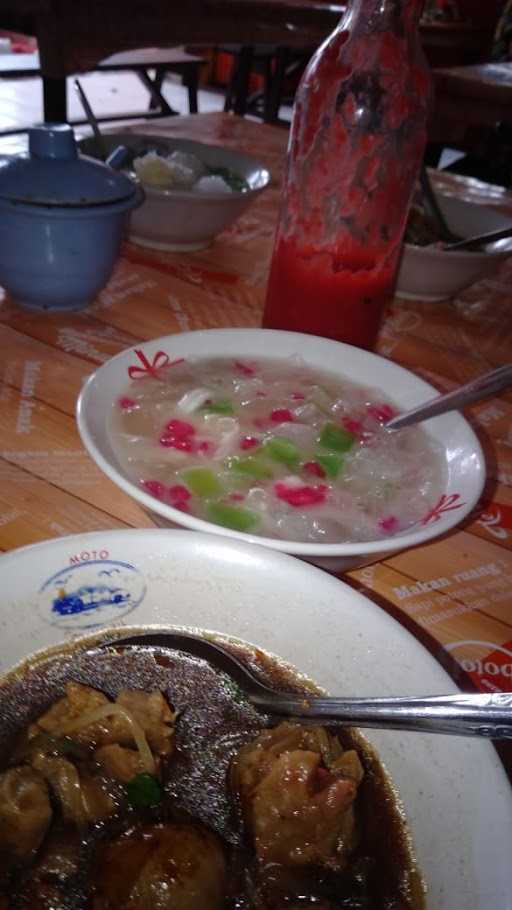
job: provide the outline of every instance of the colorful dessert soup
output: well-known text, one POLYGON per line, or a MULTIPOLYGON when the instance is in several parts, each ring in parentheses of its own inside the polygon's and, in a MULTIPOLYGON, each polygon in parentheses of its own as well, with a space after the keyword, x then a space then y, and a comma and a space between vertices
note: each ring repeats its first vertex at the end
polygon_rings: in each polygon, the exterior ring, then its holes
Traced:
POLYGON ((443 489, 444 468, 440 447, 421 429, 414 427, 395 432, 383 430, 383 423, 398 411, 380 392, 305 366, 300 358, 247 360, 219 358, 179 360, 131 381, 112 407, 110 438, 123 472, 160 501, 197 517, 242 532, 293 541, 332 543, 378 540, 408 530, 425 516, 443 489))

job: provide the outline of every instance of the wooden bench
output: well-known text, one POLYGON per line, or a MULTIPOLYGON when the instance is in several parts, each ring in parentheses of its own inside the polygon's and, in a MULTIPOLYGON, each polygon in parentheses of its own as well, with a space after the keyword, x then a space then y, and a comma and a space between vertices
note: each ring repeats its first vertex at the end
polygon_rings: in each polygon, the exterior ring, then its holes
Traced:
MULTIPOLYGON (((96 116, 99 122, 143 118, 150 119, 174 115, 179 113, 170 107, 162 93, 162 84, 167 72, 177 73, 188 90, 189 113, 197 113, 198 107, 197 97, 200 66, 204 63, 203 58, 188 53, 182 48, 144 48, 139 50, 122 52, 102 60, 92 72, 135 72, 149 93, 150 99, 149 109, 116 115, 96 116), (155 74, 153 78, 149 74, 153 69, 155 74)), ((71 122, 75 125, 87 123, 85 118, 68 121, 66 78, 56 79, 42 75, 40 67, 38 52, 33 54, 10 54, 0 55, 0 78, 9 79, 40 77, 43 82, 43 100, 44 122, 71 122)), ((5 135, 23 132, 23 128, 11 130, 0 131, 0 135, 5 135)))

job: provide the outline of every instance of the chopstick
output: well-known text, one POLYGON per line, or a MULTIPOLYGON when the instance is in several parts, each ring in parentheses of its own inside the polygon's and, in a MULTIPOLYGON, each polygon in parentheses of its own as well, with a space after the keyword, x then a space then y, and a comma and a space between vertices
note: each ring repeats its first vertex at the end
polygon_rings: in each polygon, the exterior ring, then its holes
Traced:
POLYGON ((98 122, 93 112, 86 95, 78 79, 74 79, 74 85, 78 94, 85 113, 93 132, 98 149, 99 157, 103 160, 105 160, 107 154, 105 146, 98 122))

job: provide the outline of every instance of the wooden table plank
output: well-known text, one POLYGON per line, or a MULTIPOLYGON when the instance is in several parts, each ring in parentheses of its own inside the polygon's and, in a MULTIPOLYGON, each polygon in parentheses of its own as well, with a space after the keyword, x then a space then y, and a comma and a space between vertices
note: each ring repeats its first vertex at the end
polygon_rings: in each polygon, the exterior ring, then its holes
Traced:
POLYGON ((126 523, 88 505, 81 500, 13 464, 0 459, 0 547, 7 550, 63 535, 95 530, 127 527, 126 523))
POLYGON ((21 393, 21 403, 35 399, 43 401, 68 414, 74 415, 76 403, 76 390, 93 370, 92 365, 68 353, 56 352, 54 348, 31 338, 5 325, 2 331, 2 339, 7 352, 2 365, 4 383, 21 393))
MULTIPOLYGON (((153 251, 126 244, 110 284, 84 314, 26 314, 0 295, 0 437, 0 549, 7 549, 56 535, 102 527, 151 527, 151 519, 96 469, 81 446, 73 417, 75 400, 84 379, 96 365, 137 341, 189 329, 237 325, 259 325, 278 207, 287 136, 282 130, 224 115, 215 114, 175 118, 151 127, 151 133, 194 139, 245 151, 265 163, 272 173, 272 184, 242 219, 207 250, 186 255, 153 251)), ((485 690, 512 688, 512 398, 511 394, 475 405, 468 412, 488 457, 488 480, 482 501, 463 527, 441 539, 347 574, 346 580, 369 595, 420 638, 465 686, 470 682, 485 690)), ((446 390, 512 359, 512 265, 510 261, 495 275, 458 295, 453 301, 437 304, 395 300, 389 307, 379 339, 379 351, 446 390)), ((456 195, 512 213, 512 195, 476 181, 445 174, 435 176, 435 184, 456 195)), ((147 123, 134 129, 148 132, 147 123)))
MULTIPOLYGON (((93 507, 107 524, 100 527, 108 526, 109 516, 129 526, 152 527, 153 523, 138 505, 106 478, 89 457, 81 444, 73 414, 69 416, 34 398, 25 396, 15 389, 11 389, 11 394, 2 400, 0 411, 0 435, 4 443, 0 456, 5 463, 17 466, 33 478, 40 478, 54 487, 75 497, 77 501, 93 507)), ((11 491, 10 503, 16 508, 16 488, 11 491)))
POLYGON ((98 365, 125 348, 134 345, 140 338, 105 324, 88 314, 69 314, 65 316, 48 314, 44 320, 34 320, 33 315, 21 310, 11 303, 6 302, 0 309, 0 322, 20 332, 28 338, 43 342, 59 350, 76 355, 94 365, 98 365))

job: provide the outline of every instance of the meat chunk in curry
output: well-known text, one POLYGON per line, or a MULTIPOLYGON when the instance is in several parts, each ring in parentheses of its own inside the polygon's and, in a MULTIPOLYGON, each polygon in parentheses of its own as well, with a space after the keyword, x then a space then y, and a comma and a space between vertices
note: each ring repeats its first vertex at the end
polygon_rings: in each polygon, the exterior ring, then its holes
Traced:
POLYGON ((162 824, 141 828, 112 842, 98 854, 93 903, 93 910, 210 910, 219 910, 225 906, 226 868, 224 853, 220 840, 202 826, 187 824, 162 824))
POLYGON ((43 776, 36 770, 22 766, 8 769, 0 775, 0 854, 5 851, 19 859, 25 859, 38 848, 51 822, 52 813, 47 785, 43 776))
POLYGON ((253 838, 257 857, 262 864, 302 865, 313 864, 340 868, 355 845, 356 830, 353 806, 363 773, 356 751, 343 752, 338 740, 322 728, 309 728, 290 723, 282 723, 276 728, 264 731, 252 742, 241 749, 232 766, 232 782, 240 799, 246 823, 253 838))
POLYGON ((131 748, 136 741, 137 727, 142 731, 153 753, 158 756, 169 756, 173 748, 174 724, 176 715, 172 712, 161 692, 155 691, 149 692, 122 690, 113 703, 104 694, 88 686, 75 682, 69 682, 66 686, 66 695, 57 701, 32 725, 29 736, 42 731, 56 736, 71 735, 78 742, 100 746, 114 743, 131 748))

